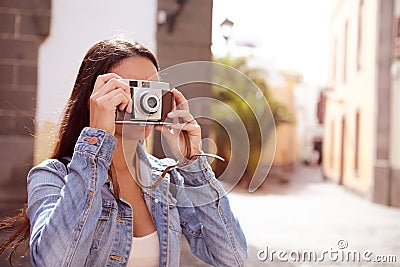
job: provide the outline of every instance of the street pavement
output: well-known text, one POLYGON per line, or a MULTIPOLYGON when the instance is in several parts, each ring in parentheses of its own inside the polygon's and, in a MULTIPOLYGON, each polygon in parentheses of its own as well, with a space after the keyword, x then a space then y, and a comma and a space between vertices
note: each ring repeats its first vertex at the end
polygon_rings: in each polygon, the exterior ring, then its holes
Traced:
MULTIPOLYGON (((246 266, 395 266, 400 266, 400 209, 376 204, 365 198, 331 181, 323 179, 320 168, 304 167, 298 167, 293 173, 287 175, 285 182, 275 177, 268 178, 261 188, 254 193, 250 194, 243 188, 237 188, 228 194, 232 209, 239 219, 248 241, 249 257, 246 266), (298 261, 295 255, 300 255, 305 251, 315 251, 316 261, 298 261), (270 257, 264 261, 257 259, 257 253, 261 250, 266 250, 266 246, 270 255, 272 249, 276 251, 272 262, 270 257), (375 263, 376 256, 396 256, 396 263, 375 263), (281 254, 284 261, 278 260, 277 253, 281 252, 286 254, 281 254), (364 252, 367 259, 372 261, 368 262, 362 259, 364 252), (360 254, 360 263, 356 256, 360 254), (324 255, 324 260, 319 261, 324 255)), ((185 248, 182 254, 181 266, 208 266, 195 260, 185 248)), ((259 256, 265 258, 265 253, 259 256)), ((382 257, 377 259, 386 260, 382 257)))

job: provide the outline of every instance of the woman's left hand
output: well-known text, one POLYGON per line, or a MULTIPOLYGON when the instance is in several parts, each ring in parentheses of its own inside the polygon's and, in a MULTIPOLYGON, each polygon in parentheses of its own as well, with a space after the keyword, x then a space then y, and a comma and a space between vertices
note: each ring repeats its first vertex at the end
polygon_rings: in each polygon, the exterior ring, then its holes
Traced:
POLYGON ((186 157, 187 156, 189 160, 191 156, 201 153, 201 127, 193 117, 189 110, 189 106, 187 100, 180 91, 175 88, 171 91, 175 99, 176 107, 168 114, 168 118, 172 119, 173 124, 169 126, 172 129, 168 129, 167 126, 159 125, 155 126, 155 129, 160 131, 165 138, 172 152, 179 162, 184 162, 186 157), (188 138, 190 142, 190 156, 185 155, 187 150, 184 136, 183 131, 187 133, 188 138))

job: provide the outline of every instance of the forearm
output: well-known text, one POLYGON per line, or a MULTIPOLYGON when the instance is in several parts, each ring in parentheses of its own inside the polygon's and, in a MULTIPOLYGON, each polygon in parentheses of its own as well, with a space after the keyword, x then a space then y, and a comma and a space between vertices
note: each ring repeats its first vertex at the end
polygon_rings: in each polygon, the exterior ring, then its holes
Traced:
POLYGON ((86 260, 81 256, 88 254, 90 249, 90 244, 97 220, 101 211, 101 189, 107 178, 107 172, 111 159, 111 155, 116 141, 112 137, 99 130, 87 128, 83 130, 75 147, 75 151, 67 170, 57 161, 52 162, 53 169, 48 165, 35 167, 28 176, 28 207, 27 214, 31 221, 31 239, 30 243, 32 263, 38 266, 58 266, 80 264, 86 260), (97 143, 93 142, 95 137, 97 138, 97 143))

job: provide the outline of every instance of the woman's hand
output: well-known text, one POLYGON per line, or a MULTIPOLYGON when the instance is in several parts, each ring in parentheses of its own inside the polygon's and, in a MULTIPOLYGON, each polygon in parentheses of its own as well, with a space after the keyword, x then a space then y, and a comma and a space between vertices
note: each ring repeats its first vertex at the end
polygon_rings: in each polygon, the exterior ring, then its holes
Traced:
POLYGON ((171 150, 174 155, 180 162, 184 162, 186 157, 190 158, 192 156, 201 153, 201 128, 200 126, 190 113, 189 108, 188 102, 181 92, 174 88, 171 92, 172 92, 175 100, 176 106, 169 114, 168 112, 168 118, 172 119, 173 123, 170 127, 172 129, 169 129, 165 126, 159 125, 155 126, 155 129, 160 131, 166 139, 169 146, 171 150), (184 136, 183 131, 187 133, 188 138, 190 142, 190 155, 185 155, 187 150, 184 136), (182 118, 180 123, 179 118, 182 118))
POLYGON ((117 80, 122 78, 118 75, 113 73, 107 73, 109 74, 99 75, 96 80, 89 104, 90 106, 90 127, 96 128, 104 130, 113 135, 115 134, 115 113, 117 107, 121 110, 127 109, 128 114, 132 112, 130 89, 129 85, 117 80))

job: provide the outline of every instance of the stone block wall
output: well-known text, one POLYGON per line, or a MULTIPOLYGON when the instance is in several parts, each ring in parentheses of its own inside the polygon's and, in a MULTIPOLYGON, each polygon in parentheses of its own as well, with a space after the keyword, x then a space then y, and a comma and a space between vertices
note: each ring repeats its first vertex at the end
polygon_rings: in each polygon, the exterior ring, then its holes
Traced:
POLYGON ((51 0, 1 0, 0 6, 0 126, 0 217, 15 214, 17 208, 21 208, 26 201, 26 176, 33 163, 34 133, 34 121, 36 105, 37 75, 38 47, 49 34, 51 5, 51 0))
MULTIPOLYGON (((181 63, 192 61, 212 61, 211 48, 212 18, 212 0, 190 0, 186 1, 168 0, 158 0, 158 10, 166 12, 169 16, 175 13, 179 8, 179 3, 184 2, 181 11, 175 18, 172 29, 168 21, 164 24, 158 25, 157 36, 157 56, 162 69, 181 63)), ((190 84, 177 88, 183 92, 186 98, 190 99, 201 96, 210 96, 211 92, 211 86, 206 84, 190 84)), ((153 154, 163 158, 164 154, 160 144, 160 134, 155 131, 154 135, 153 154)), ((209 135, 207 120, 201 120, 203 138, 209 135)), ((200 113, 204 114, 208 110, 204 110, 200 113)), ((202 107, 204 109, 208 107, 202 107)))

